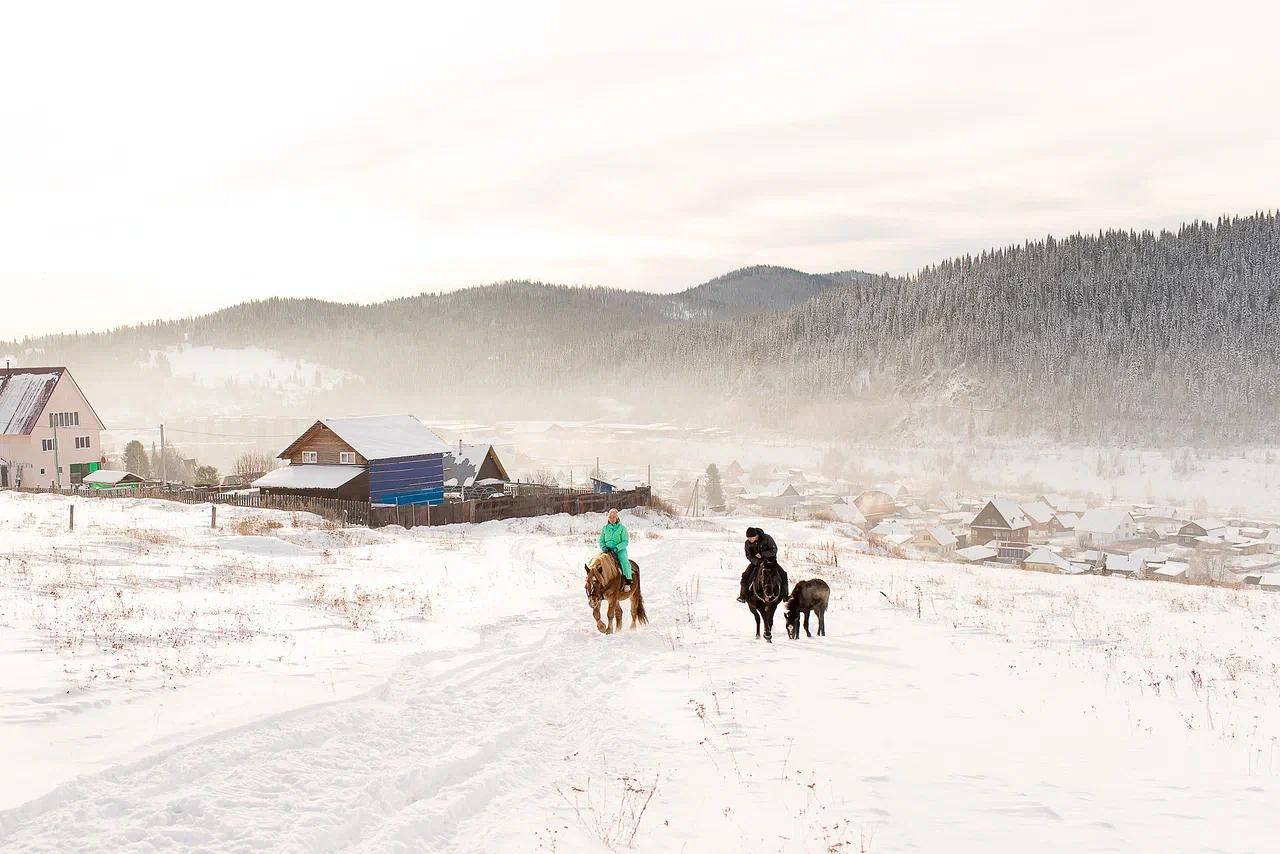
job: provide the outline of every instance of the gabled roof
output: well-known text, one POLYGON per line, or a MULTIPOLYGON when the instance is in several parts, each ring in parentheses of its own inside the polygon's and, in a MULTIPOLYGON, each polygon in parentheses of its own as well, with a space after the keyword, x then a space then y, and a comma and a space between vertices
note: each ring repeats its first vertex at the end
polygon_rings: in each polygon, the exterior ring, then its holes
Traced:
POLYGON ((1225 529, 1227 527, 1225 523, 1215 518, 1194 519, 1190 524, 1196 525, 1204 530, 1208 533, 1225 529))
POLYGON ((1066 572, 1070 571, 1070 562, 1060 555, 1045 548, 1041 547, 1035 549, 1024 559, 1023 563, 1050 565, 1054 566, 1060 571, 1066 572))
POLYGON ((1095 508, 1087 511, 1080 518, 1074 530, 1089 533, 1109 534, 1114 533, 1127 521, 1131 521, 1131 516, 1127 511, 1115 509, 1095 508))
POLYGON ((36 426, 40 417, 65 369, 60 367, 10 369, 0 373, 0 435, 29 435, 36 426))
POLYGON ((945 547, 954 545, 958 542, 956 537, 945 527, 938 526, 927 529, 927 533, 941 546, 945 547))
POLYGON ((1048 523, 1054 518, 1054 510, 1046 503, 1037 501, 1023 504, 1021 508, 1026 517, 1036 524, 1043 525, 1048 523))
POLYGON ((478 473, 483 466, 487 457, 491 454, 503 481, 510 481, 509 475, 490 444, 463 444, 460 448, 452 445, 446 453, 444 461, 446 479, 460 480, 462 486, 472 486, 478 473), (470 473, 461 478, 458 477, 469 469, 470 473))
POLYGON ((1078 524, 1079 519, 1076 514, 1068 512, 1057 513, 1055 517, 1064 530, 1074 530, 1078 524))
MULTIPOLYGON (((988 501, 988 505, 992 506, 1005 522, 1009 530, 1017 530, 1029 527, 1029 523, 1018 503, 1009 499, 999 498, 993 498, 988 501)), ((983 515, 981 510, 977 516, 983 515)))
POLYGON ((388 415, 321 419, 280 454, 280 458, 289 458, 298 444, 319 425, 326 427, 366 460, 384 460, 446 453, 450 448, 436 434, 412 415, 388 415))
POLYGON ((994 558, 998 555, 998 550, 980 545, 976 545, 959 549, 954 553, 959 557, 966 561, 977 562, 994 558))

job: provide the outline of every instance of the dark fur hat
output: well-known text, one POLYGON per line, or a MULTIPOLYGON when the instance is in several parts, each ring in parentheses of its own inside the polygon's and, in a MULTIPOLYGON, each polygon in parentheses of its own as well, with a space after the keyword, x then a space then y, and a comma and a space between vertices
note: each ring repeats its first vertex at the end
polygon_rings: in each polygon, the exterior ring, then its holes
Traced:
POLYGON ((746 530, 746 537, 750 538, 759 536, 763 533, 760 528, 752 527, 748 527, 746 530))

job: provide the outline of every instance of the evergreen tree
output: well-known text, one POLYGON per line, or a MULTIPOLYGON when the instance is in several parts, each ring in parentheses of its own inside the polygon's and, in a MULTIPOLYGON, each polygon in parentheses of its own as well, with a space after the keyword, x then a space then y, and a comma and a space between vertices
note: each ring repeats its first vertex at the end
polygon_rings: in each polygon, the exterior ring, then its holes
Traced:
POLYGON ((144 446, 138 440, 132 440, 126 444, 124 459, 125 470, 144 478, 150 478, 152 474, 150 460, 144 446))
POLYGON ((708 505, 712 510, 721 511, 725 509, 725 498, 720 473, 717 466, 713 463, 706 468, 706 483, 705 492, 708 505))

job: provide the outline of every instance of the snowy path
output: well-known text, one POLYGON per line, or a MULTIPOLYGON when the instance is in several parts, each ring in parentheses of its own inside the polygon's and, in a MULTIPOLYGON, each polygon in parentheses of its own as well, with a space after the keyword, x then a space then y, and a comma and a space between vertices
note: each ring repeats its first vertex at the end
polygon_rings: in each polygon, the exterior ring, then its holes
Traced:
MULTIPOLYGON (((648 851, 1264 851, 1272 849, 1278 763, 1252 768, 1243 745, 1221 736, 1233 711, 1218 709, 1214 729, 1183 721, 1189 707, 1092 667, 1073 664, 1050 643, 1028 644, 988 631, 885 602, 881 561, 828 572, 837 590, 827 638, 788 642, 779 620, 775 645, 756 643, 749 614, 731 599, 738 547, 727 530, 671 531, 636 543, 653 624, 637 633, 604 639, 594 631, 579 585, 558 578, 522 616, 457 631, 450 649, 409 654, 385 683, 352 699, 303 707, 69 783, 17 809, 0 812, 0 849, 16 851, 120 850, 301 851, 594 851, 629 842, 648 851)), ((1062 581, 994 570, 1026 602, 1062 581)), ((543 563, 580 549, 581 538, 548 537, 543 563)), ((807 533, 797 525, 785 533, 793 542, 807 533)))

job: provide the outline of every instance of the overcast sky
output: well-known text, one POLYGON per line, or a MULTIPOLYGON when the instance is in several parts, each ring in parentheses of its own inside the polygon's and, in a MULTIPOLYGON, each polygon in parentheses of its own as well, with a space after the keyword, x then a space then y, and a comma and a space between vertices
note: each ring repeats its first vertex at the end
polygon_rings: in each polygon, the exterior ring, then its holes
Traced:
POLYGON ((746 264, 773 263, 805 269, 908 272, 950 254, 1076 230, 1157 227, 1280 206, 1280 66, 1273 3, 1002 2, 781 4, 683 2, 621 5, 597 3, 349 5, 347 13, 317 11, 319 4, 87 4, 73 15, 64 5, 31 3, 7 11, 0 39, 0 339, 180 316, 272 294, 362 301, 514 278, 676 290, 746 264))

